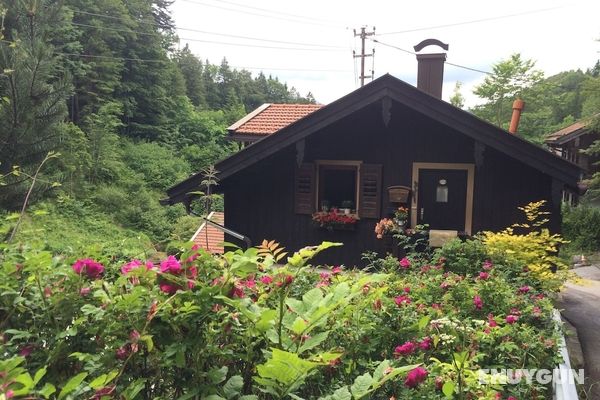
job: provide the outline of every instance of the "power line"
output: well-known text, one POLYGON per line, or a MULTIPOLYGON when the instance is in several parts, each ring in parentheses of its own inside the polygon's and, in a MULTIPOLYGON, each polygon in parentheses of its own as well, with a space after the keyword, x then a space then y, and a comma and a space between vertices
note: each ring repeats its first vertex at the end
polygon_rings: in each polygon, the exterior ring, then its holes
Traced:
POLYGON ((380 33, 377 36, 400 34, 415 32, 434 29, 450 27, 472 24, 496 20, 509 18, 531 14, 549 11, 566 7, 564 6, 559 6, 557 7, 547 8, 527 11, 525 12, 516 13, 493 17, 490 17, 473 20, 458 22, 426 27, 417 28, 400 31, 380 33))
MULTIPOLYGON (((101 59, 124 61, 146 62, 155 63, 169 63, 174 61, 170 59, 165 60, 157 59, 146 59, 134 58, 120 57, 104 56, 73 53, 55 52, 55 54, 74 57, 101 59)), ((288 71, 311 72, 335 72, 350 73, 350 70, 332 69, 314 69, 292 68, 268 67, 256 67, 230 66, 236 69, 271 71, 288 71)), ((12 43, 12 42, 1 40, 4 42, 12 43)))
MULTIPOLYGON (((272 46, 268 46, 255 44, 248 44, 227 42, 181 37, 178 39, 185 41, 199 42, 241 47, 249 47, 270 49, 283 50, 306 51, 346 51, 346 49, 341 47, 337 48, 312 48, 272 46)), ((71 24, 77 26, 88 27, 96 29, 127 33, 132 34, 136 34, 144 36, 153 36, 156 34, 154 33, 141 32, 133 30, 126 30, 114 28, 84 24, 72 22, 71 24)))
MULTIPOLYGON (((318 47, 342 49, 343 47, 339 46, 325 45, 322 44, 294 42, 277 40, 238 35, 223 33, 207 31, 189 28, 175 27, 175 29, 182 31, 186 31, 206 34, 211 35, 235 38, 249 40, 293 45, 318 47)), ((78 10, 71 10, 76 13, 117 20, 125 21, 125 18, 116 16, 106 15, 78 10)), ((163 29, 168 28, 163 25, 146 21, 134 20, 136 22, 153 26, 163 29)))
MULTIPOLYGON (((397 46, 382 42, 376 39, 369 39, 376 43, 395 49, 411 55, 417 55, 417 53, 406 49, 401 48, 397 46)), ((445 61, 446 64, 456 67, 466 69, 472 71, 481 73, 489 75, 494 75, 490 72, 486 71, 466 66, 458 64, 445 61)))
POLYGON ((324 23, 329 22, 333 22, 332 20, 328 20, 317 18, 299 15, 278 11, 270 10, 268 9, 251 6, 224 0, 220 0, 219 2, 236 6, 255 10, 262 11, 273 14, 277 14, 290 17, 315 21, 324 22, 324 23))
POLYGON ((208 4, 193 0, 181 0, 187 2, 193 4, 225 10, 240 13, 247 15, 253 15, 261 17, 279 20, 283 20, 300 24, 314 25, 337 29, 343 26, 334 26, 329 24, 325 24, 316 22, 302 21, 295 19, 280 17, 269 15, 248 11, 227 7, 209 4, 208 4))

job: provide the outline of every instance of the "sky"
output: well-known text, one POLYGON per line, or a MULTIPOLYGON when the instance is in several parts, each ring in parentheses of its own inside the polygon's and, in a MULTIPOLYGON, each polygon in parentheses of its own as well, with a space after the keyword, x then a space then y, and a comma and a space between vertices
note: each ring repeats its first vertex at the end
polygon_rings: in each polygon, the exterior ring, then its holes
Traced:
MULTIPOLYGON (((463 84, 461 91, 470 107, 483 101, 471 93, 474 87, 481 83, 494 64, 507 58, 514 53, 520 53, 523 58, 536 61, 536 67, 549 76, 562 71, 591 68, 600 57, 600 0, 534 0, 474 1, 466 0, 390 1, 376 0, 360 1, 304 0, 300 1, 278 0, 176 0, 171 8, 182 47, 188 44, 195 55, 218 65, 224 57, 232 67, 249 69, 255 75, 262 71, 294 87, 304 96, 310 91, 319 103, 327 104, 359 88, 360 63, 352 53, 360 54, 361 40, 353 34, 365 26, 367 32, 376 32, 366 40, 366 54, 375 51, 375 57, 366 59, 367 75, 373 70, 376 78, 387 73, 414 85, 416 81, 417 63, 415 55, 407 52, 424 39, 433 38, 449 44, 444 76, 443 99, 450 97, 458 80, 463 84), (471 69, 456 67, 447 63, 457 64, 471 69)), ((428 47, 422 52, 439 52, 438 47, 428 47)))

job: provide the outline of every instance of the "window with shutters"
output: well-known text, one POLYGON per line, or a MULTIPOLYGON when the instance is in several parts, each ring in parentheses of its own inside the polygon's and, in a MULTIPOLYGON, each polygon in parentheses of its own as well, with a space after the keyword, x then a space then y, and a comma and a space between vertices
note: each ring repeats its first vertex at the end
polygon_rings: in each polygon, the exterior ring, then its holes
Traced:
POLYGON ((342 213, 348 213, 357 218, 380 218, 382 191, 382 166, 378 164, 365 164, 360 161, 330 160, 319 160, 314 163, 304 163, 296 168, 295 185, 295 213, 300 214, 312 214, 316 212, 328 212, 335 209, 342 213))

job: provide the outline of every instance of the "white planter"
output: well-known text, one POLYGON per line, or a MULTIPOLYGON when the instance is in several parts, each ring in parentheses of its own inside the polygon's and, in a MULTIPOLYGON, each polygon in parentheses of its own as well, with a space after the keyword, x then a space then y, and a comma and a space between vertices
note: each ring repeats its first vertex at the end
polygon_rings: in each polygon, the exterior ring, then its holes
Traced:
MULTIPOLYGON (((563 362, 557 366, 560 378, 559 382, 556 380, 553 381, 553 399, 558 400, 578 400, 578 396, 575 383, 573 381, 571 365, 564 335, 561 335, 558 345, 560 353, 563 359, 563 362)), ((563 324, 559 311, 555 309, 554 312, 553 317, 559 327, 563 324)))

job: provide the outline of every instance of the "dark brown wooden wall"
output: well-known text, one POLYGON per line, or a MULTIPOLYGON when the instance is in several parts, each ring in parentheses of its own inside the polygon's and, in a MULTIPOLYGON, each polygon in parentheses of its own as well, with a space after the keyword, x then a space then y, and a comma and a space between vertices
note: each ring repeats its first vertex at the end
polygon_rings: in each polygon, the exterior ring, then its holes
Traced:
MULTIPOLYGON (((473 231, 499 230, 517 221, 520 214, 517 207, 539 199, 550 200, 552 183, 549 177, 514 159, 491 148, 481 148, 471 139, 407 108, 394 104, 392 108, 392 117, 388 126, 384 126, 380 104, 375 104, 307 138, 303 163, 321 159, 338 160, 354 160, 383 165, 383 188, 393 185, 412 186, 412 162, 476 163, 474 196, 473 231), (476 158, 476 151, 482 155, 476 158)), ((311 216, 294 214, 294 175, 296 159, 296 146, 291 146, 222 182, 222 189, 225 195, 225 220, 228 227, 248 236, 257 244, 264 239, 275 239, 293 251, 307 245, 314 245, 326 240, 344 242, 344 247, 331 250, 319 258, 318 262, 334 264, 361 264, 361 253, 368 250, 383 251, 383 243, 374 236, 375 219, 360 219, 356 231, 339 231, 331 232, 318 229, 312 225, 311 216)), ((382 198, 382 218, 390 206, 385 192, 382 198)))

